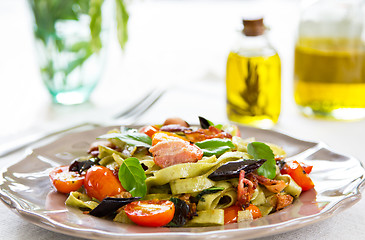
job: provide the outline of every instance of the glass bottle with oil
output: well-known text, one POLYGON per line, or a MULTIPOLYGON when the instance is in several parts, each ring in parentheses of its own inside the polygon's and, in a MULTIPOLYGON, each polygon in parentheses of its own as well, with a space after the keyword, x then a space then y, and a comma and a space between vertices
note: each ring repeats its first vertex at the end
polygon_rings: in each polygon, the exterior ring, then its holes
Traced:
POLYGON ((361 7, 361 0, 320 0, 311 5, 304 7, 301 16, 295 50, 294 77, 294 96, 297 104, 304 115, 318 117, 341 120, 351 120, 365 117, 365 51, 363 21, 363 15, 361 7))
POLYGON ((238 123, 263 128, 271 128, 278 120, 280 114, 281 102, 281 61, 275 49, 271 46, 265 33, 266 29, 262 19, 243 20, 244 27, 235 48, 229 53, 226 71, 226 107, 228 120, 238 123))

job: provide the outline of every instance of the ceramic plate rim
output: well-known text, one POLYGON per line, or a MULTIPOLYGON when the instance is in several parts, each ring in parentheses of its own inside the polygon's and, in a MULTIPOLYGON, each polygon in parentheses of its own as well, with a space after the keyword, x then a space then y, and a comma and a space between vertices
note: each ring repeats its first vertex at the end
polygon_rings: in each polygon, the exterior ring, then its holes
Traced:
MULTIPOLYGON (((334 203, 327 209, 316 214, 297 218, 275 224, 261 226, 248 228, 243 228, 219 230, 211 230, 200 232, 167 232, 145 233, 119 233, 107 232, 102 230, 85 228, 81 229, 63 224, 47 217, 43 215, 30 210, 24 209, 18 201, 23 199, 17 199, 11 196, 11 194, 3 190, 2 183, 7 180, 3 178, 3 174, 12 166, 26 159, 32 153, 16 162, 2 168, 0 172, 0 198, 4 204, 14 211, 24 219, 38 226, 52 231, 77 237, 86 237, 96 239, 104 237, 119 238, 123 237, 128 238, 132 237, 136 239, 148 237, 161 237, 165 238, 172 237, 186 237, 190 239, 211 237, 216 236, 221 236, 222 234, 235 235, 245 232, 250 233, 249 238, 267 236, 271 234, 277 234, 297 229, 326 219, 330 217, 334 214, 349 208, 361 199, 361 192, 365 186, 365 179, 363 174, 360 182, 353 188, 353 192, 349 196, 345 197, 334 203), (262 230, 262 233, 257 233, 257 230, 262 230)), ((311 143, 324 149, 326 149, 333 153, 337 153, 322 142, 318 142, 303 140, 278 131, 259 129, 244 126, 240 126, 241 129, 267 134, 275 134, 285 138, 302 142, 311 143)), ((364 171, 363 163, 352 156, 344 155, 358 162, 364 171)), ((47 146, 55 142, 52 141, 41 146, 47 146)), ((73 133, 70 133, 56 138, 58 139, 73 133)), ((75 134, 81 134, 87 131, 81 132, 75 132, 75 134)), ((100 128, 95 128, 89 131, 93 131, 100 128)), ((40 148, 35 148, 35 150, 40 148)))

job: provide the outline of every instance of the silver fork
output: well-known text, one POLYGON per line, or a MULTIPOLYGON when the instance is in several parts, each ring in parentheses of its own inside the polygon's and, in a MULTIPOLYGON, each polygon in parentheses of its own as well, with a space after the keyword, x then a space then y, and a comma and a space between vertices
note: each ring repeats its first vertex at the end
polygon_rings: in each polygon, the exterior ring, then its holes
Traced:
MULTIPOLYGON (((144 96, 133 104, 128 108, 122 112, 112 117, 112 123, 124 124, 126 125, 130 124, 134 122, 155 104, 162 96, 166 91, 166 89, 152 89, 148 94, 144 96)), ((50 132, 43 132, 30 135, 9 142, 0 146, 0 157, 4 157, 14 152, 30 145, 33 143, 64 133, 77 129, 88 126, 93 127, 98 127, 106 124, 91 122, 83 123, 59 130, 57 130, 50 132)))

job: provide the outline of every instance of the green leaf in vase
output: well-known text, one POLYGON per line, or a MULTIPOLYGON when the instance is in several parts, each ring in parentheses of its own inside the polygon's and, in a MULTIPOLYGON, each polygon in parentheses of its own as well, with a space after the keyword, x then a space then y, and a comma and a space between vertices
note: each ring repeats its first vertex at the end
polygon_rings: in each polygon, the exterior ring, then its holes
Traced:
POLYGON ((117 28, 117 32, 119 43, 123 50, 128 39, 128 30, 127 26, 129 18, 129 14, 128 14, 124 0, 116 0, 116 10, 117 28))
POLYGON ((90 4, 89 15, 91 19, 90 18, 90 23, 91 43, 92 48, 96 53, 100 50, 102 46, 100 37, 102 20, 101 10, 104 0, 90 0, 90 4))

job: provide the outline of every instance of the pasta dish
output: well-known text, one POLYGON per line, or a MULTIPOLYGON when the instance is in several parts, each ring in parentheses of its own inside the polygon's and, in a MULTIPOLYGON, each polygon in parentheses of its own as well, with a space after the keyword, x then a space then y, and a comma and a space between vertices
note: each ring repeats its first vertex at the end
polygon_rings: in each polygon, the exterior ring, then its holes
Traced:
POLYGON ((274 213, 292 204, 301 193, 315 187, 308 174, 313 170, 311 166, 292 160, 286 160, 285 150, 273 143, 256 142, 254 138, 242 139, 239 130, 235 125, 217 125, 200 116, 200 126, 191 126, 180 118, 167 119, 162 125, 150 125, 137 129, 124 127, 112 130, 98 137, 84 156, 76 159, 69 165, 53 168, 49 174, 52 184, 57 191, 68 195, 65 205, 78 208, 85 213, 93 216, 113 219, 113 221, 150 227, 190 227, 223 225, 236 222, 249 221, 274 213))

